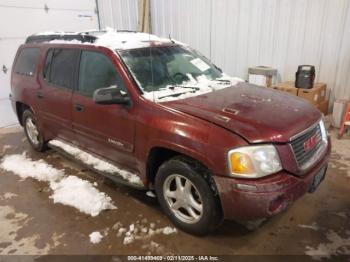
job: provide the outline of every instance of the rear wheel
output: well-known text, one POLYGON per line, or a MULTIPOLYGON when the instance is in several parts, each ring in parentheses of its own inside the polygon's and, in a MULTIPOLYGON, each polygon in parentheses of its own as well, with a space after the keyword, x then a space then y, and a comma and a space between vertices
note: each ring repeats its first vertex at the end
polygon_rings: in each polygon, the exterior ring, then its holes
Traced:
POLYGON ((40 152, 44 151, 47 147, 46 148, 46 143, 42 134, 37 124, 37 121, 32 111, 28 109, 26 109, 23 114, 22 117, 22 121, 25 133, 28 140, 33 149, 40 152))
POLYGON ((159 203, 166 214, 176 226, 183 230, 192 234, 201 235, 207 234, 213 230, 218 226, 222 219, 220 204, 217 198, 214 194, 206 180, 200 172, 201 170, 197 168, 189 162, 182 160, 184 159, 175 158, 166 162, 160 167, 156 177, 155 187, 159 203))

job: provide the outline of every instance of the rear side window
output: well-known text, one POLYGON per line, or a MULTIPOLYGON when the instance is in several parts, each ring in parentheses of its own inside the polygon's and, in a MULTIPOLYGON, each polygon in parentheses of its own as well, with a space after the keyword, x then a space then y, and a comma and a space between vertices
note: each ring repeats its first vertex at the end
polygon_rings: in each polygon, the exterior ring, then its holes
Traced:
POLYGON ((29 76, 34 76, 38 62, 40 53, 40 49, 38 48, 23 48, 20 52, 16 61, 14 69, 14 72, 18 74, 29 76))
POLYGON ((95 90, 101 88, 105 88, 113 86, 117 86, 121 90, 126 91, 125 86, 120 76, 116 70, 114 65, 110 59, 102 53, 91 51, 82 51, 80 63, 79 74, 79 79, 78 92, 86 96, 92 97, 95 90))
MULTIPOLYGON (((48 82, 56 86, 72 89, 74 88, 75 78, 75 72, 77 59, 78 51, 73 49, 54 49, 54 50, 51 56, 49 51, 47 58, 47 60, 51 58, 51 62, 49 72, 48 82)), ((47 69, 49 61, 45 61, 44 74, 47 74, 47 69)), ((46 78, 47 80, 47 75, 46 78)))

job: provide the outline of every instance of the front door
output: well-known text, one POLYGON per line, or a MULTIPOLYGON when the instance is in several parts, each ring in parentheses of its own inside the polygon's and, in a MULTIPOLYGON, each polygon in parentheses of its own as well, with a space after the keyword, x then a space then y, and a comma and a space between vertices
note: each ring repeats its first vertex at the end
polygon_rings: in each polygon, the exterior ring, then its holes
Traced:
POLYGON ((134 118, 127 107, 120 105, 102 105, 96 104, 93 100, 93 94, 96 89, 117 86, 122 92, 127 92, 127 89, 117 70, 111 59, 103 53, 98 51, 83 50, 81 54, 79 70, 79 78, 77 88, 73 94, 73 102, 72 123, 78 139, 81 146, 92 152, 117 163, 123 167, 130 169, 135 169, 135 159, 133 154, 134 148, 134 118))

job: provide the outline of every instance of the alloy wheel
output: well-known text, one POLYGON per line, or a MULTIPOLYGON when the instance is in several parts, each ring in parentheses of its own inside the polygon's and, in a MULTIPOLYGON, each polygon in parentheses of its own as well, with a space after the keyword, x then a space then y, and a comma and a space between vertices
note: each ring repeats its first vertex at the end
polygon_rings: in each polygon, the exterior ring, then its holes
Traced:
POLYGON ((38 145, 39 143, 39 132, 37 127, 34 121, 31 117, 28 117, 26 120, 26 128, 28 136, 30 140, 34 145, 38 145))
POLYGON ((201 218, 203 213, 203 205, 202 198, 198 190, 190 180, 185 177, 178 174, 173 174, 167 177, 163 185, 163 194, 165 199, 168 206, 172 212, 177 218, 183 222, 191 224, 198 222, 201 218))

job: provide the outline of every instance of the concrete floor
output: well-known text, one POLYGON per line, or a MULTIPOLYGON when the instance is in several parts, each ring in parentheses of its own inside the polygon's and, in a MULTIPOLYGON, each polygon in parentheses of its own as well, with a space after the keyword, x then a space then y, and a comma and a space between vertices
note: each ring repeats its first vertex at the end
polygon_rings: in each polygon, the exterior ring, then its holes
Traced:
POLYGON ((98 176, 51 150, 46 153, 37 153, 30 149, 21 127, 0 129, 0 154, 3 155, 26 152, 32 159, 43 159, 57 168, 64 169, 67 174, 72 174, 91 181, 97 181, 99 190, 108 194, 119 209, 106 211, 95 217, 82 214, 74 208, 53 203, 48 185, 31 179, 21 180, 18 176, 0 169, 0 254, 121 254, 150 254, 154 255, 181 254, 214 255, 247 254, 329 255, 350 255, 350 139, 337 140, 333 137, 333 150, 330 164, 326 178, 315 193, 305 195, 285 212, 267 221, 255 231, 249 231, 244 227, 234 222, 227 221, 213 235, 199 238, 180 232, 169 235, 159 234, 124 245, 122 238, 117 236, 117 231, 112 228, 119 221, 126 227, 132 223, 155 223, 157 228, 171 225, 170 221, 163 215, 155 199, 147 196, 142 192, 116 185, 98 176), (89 242, 89 234, 94 231, 106 232, 107 236, 98 244, 94 245, 89 242))

